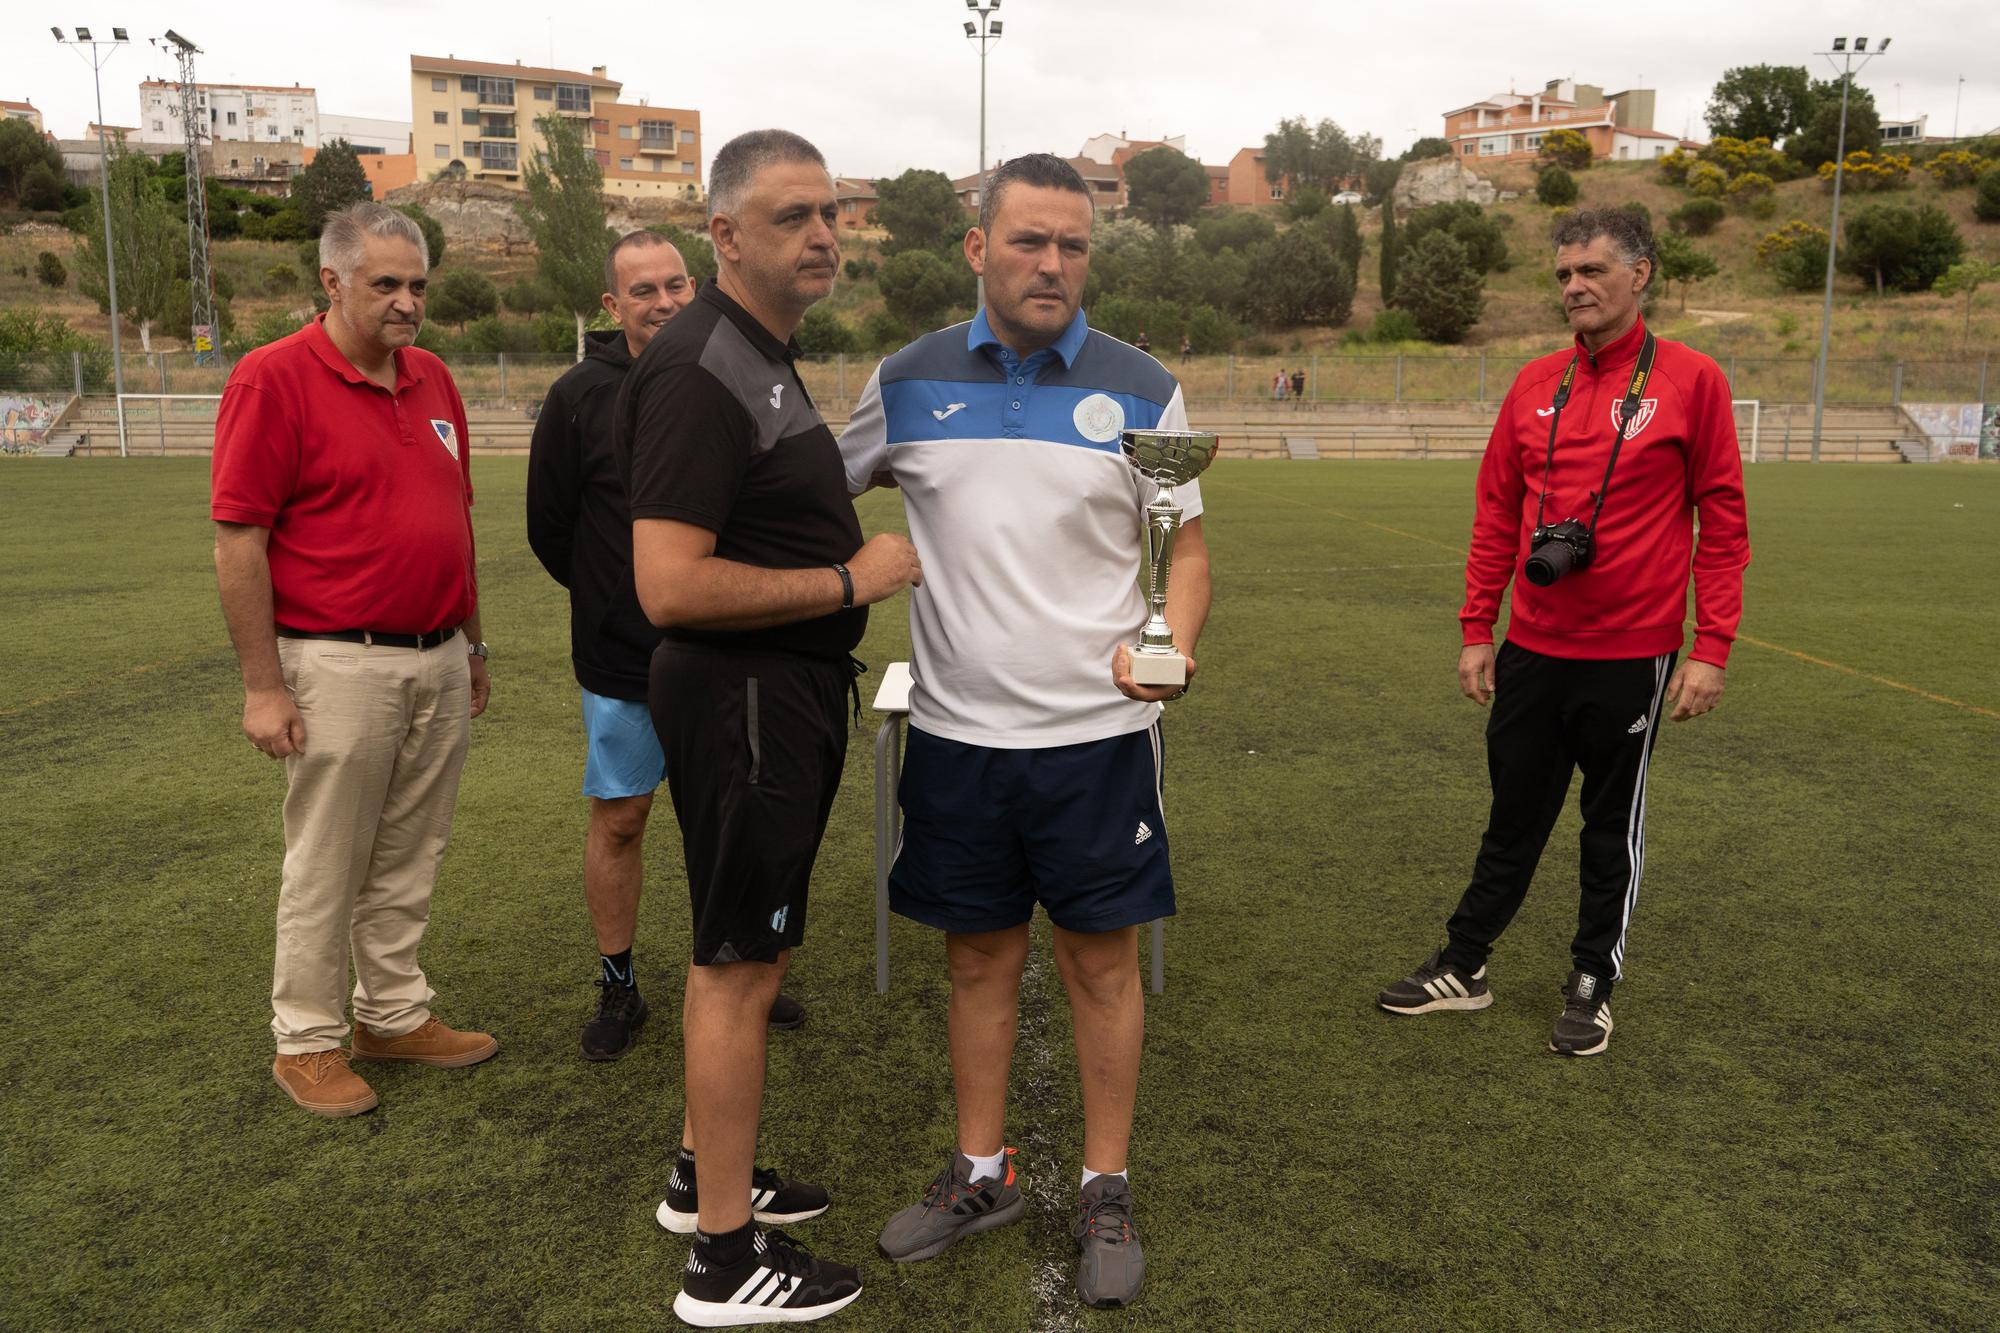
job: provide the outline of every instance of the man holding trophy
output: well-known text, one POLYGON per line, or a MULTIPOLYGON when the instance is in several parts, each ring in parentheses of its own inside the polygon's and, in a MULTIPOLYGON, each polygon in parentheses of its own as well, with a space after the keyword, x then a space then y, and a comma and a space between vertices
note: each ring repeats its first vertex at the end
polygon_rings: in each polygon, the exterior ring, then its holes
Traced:
POLYGON ((1071 1004, 1085 1118, 1081 1191, 1073 1230, 1081 1248, 1078 1289, 1090 1305, 1121 1306, 1137 1296, 1144 1271, 1126 1168, 1144 1027, 1137 929, 1175 910, 1161 788, 1160 703, 1186 694, 1211 593, 1197 476, 1214 452, 1215 437, 1187 433, 1184 401, 1175 379, 1156 359, 1087 326, 1081 308, 1095 208, 1083 179, 1062 159, 1041 153, 1008 161, 990 175, 964 254, 985 283, 985 307, 971 322, 930 334, 887 359, 870 379, 841 441, 850 491, 898 484, 927 579, 912 595, 913 691, 903 785, 904 836, 890 881, 895 911, 944 931, 952 991, 948 1021, 958 1124, 958 1149, 921 1198, 888 1221, 879 1248, 895 1262, 933 1258, 962 1236, 1019 1220, 1026 1208, 1003 1137, 1007 1088, 1032 913, 1039 902, 1051 918, 1054 956, 1071 1004), (1138 588, 1142 551, 1147 555, 1149 597, 1138 588))

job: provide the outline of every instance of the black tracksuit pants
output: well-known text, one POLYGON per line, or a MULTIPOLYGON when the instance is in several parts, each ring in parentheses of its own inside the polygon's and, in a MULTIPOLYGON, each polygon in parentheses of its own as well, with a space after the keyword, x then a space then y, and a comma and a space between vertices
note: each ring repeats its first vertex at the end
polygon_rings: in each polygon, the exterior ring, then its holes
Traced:
POLYGON ((1480 967, 1524 900, 1544 846, 1565 803, 1573 771, 1582 771, 1581 898, 1572 954, 1577 968, 1608 982, 1621 978, 1627 928, 1637 902, 1643 865, 1646 770, 1675 654, 1615 661, 1547 657, 1508 642, 1497 653, 1487 744, 1493 803, 1471 881, 1449 923, 1445 961, 1472 971, 1480 967))

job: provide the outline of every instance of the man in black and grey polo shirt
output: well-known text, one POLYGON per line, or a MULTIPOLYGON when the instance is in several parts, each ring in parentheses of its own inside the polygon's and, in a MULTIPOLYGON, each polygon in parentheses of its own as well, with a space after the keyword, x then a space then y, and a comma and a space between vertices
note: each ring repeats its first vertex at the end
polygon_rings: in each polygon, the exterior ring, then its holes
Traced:
POLYGON ((719 151, 712 164, 709 226, 720 273, 642 353, 628 377, 616 410, 616 444, 629 476, 636 590, 648 618, 665 632, 652 664, 649 696, 683 840, 692 899, 694 944, 683 1017, 689 1128, 660 1218, 671 1225, 693 1213, 699 1220, 675 1313, 700 1326, 818 1318, 846 1306, 860 1293, 859 1275, 754 1229, 755 1221, 797 1221, 825 1210, 825 1192, 753 1169, 765 1066, 765 1023, 792 949, 803 940, 808 881, 845 761, 850 662, 870 605, 922 580, 914 546, 896 533, 862 541, 838 448, 796 372, 793 334, 809 307, 829 293, 839 266, 835 194, 821 154, 799 135, 769 129, 738 136, 719 151))

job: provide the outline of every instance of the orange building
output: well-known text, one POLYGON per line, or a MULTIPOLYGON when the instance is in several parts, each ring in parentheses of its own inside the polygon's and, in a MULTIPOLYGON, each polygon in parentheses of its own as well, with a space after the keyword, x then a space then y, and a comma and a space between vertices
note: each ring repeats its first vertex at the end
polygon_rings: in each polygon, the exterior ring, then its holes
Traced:
POLYGON ((842 230, 873 226, 875 209, 878 199, 874 182, 867 179, 835 177, 834 183, 838 208, 838 225, 842 230))
POLYGON ((643 102, 598 101, 591 124, 598 161, 605 174, 605 191, 630 197, 663 196, 699 200, 705 197, 701 180, 701 113, 688 109, 655 107, 643 102))
POLYGON ((370 183, 374 200, 383 200, 389 191, 414 184, 417 180, 416 159, 413 153, 392 154, 364 153, 356 156, 370 183))

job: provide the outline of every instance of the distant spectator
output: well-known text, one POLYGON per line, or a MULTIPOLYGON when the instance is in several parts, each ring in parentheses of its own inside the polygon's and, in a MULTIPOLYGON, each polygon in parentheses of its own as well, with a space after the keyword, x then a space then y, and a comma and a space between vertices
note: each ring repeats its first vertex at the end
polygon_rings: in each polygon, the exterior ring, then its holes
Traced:
POLYGON ((1142 328, 1138 333, 1133 345, 1140 351, 1150 353, 1150 341, 1146 332, 1142 328))
POLYGON ((1306 372, 1301 368, 1295 368, 1291 373, 1289 383, 1290 391, 1296 406, 1302 403, 1305 395, 1306 381, 1306 372))
POLYGON ((1193 349, 1190 336, 1184 335, 1181 346, 1181 361, 1183 365, 1189 362, 1193 354, 1193 349))
POLYGON ((1272 398, 1276 401, 1284 401, 1287 395, 1289 382, 1285 370, 1281 367, 1274 376, 1272 383, 1272 398))

